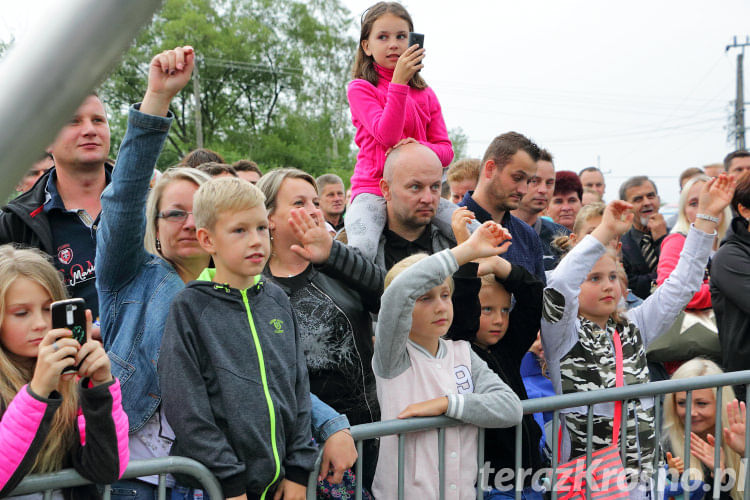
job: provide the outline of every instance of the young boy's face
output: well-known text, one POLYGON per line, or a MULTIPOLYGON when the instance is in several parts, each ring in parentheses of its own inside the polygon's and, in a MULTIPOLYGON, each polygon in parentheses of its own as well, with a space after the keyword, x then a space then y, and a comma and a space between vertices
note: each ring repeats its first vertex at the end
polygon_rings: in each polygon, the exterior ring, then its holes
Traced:
POLYGON ((412 324, 410 337, 417 336, 423 338, 437 338, 446 334, 453 320, 453 309, 451 297, 451 291, 448 278, 442 284, 435 287, 417 299, 415 303, 412 315, 412 324))
POLYGON ((509 315, 511 304, 511 295, 498 283, 491 284, 483 283, 479 293, 479 298, 481 307, 480 324, 476 336, 476 343, 485 348, 495 344, 505 336, 509 323, 509 315))
POLYGON ((204 247, 212 256, 218 272, 226 276, 239 283, 261 273, 270 254, 270 242, 266 209, 261 204, 250 209, 221 213, 212 231, 206 230, 208 234, 209 248, 204 247))

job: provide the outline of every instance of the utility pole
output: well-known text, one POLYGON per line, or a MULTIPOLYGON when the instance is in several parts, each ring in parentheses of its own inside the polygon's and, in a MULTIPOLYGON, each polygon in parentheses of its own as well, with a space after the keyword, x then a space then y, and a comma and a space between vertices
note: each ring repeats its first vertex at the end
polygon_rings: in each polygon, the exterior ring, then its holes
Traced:
POLYGON ((737 57, 737 85, 735 105, 735 141, 737 150, 745 150, 745 135, 744 112, 743 70, 744 48, 750 46, 750 37, 746 36, 746 43, 737 43, 737 37, 735 36, 732 44, 727 46, 725 52, 733 48, 739 48, 740 52, 737 57))
POLYGON ((203 148, 203 142, 202 119, 201 113, 200 90, 199 76, 197 60, 196 59, 192 75, 193 83, 193 87, 194 103, 195 107, 194 116, 196 131, 196 138, 197 148, 203 148))

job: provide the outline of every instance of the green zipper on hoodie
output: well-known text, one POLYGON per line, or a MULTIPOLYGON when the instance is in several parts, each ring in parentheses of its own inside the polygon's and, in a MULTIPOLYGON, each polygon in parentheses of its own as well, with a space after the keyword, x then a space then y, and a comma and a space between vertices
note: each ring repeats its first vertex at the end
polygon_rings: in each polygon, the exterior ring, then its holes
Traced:
MULTIPOLYGON (((263 352, 254 322, 247 295, 247 289, 240 291, 247 314, 249 325, 252 333, 254 344, 258 358, 259 368, 263 387, 269 413, 272 450, 273 450, 275 466, 275 473, 273 479, 265 488, 261 496, 261 500, 265 500, 267 494, 269 489, 277 480, 280 474, 280 462, 276 438, 276 426, 275 409, 268 385, 263 352)), ((204 281, 213 281, 215 274, 215 269, 206 268, 201 274, 198 279, 204 281)), ((229 290, 228 285, 217 285, 214 287, 229 290)), ((257 284, 260 280, 260 276, 255 276, 253 286, 257 284)))

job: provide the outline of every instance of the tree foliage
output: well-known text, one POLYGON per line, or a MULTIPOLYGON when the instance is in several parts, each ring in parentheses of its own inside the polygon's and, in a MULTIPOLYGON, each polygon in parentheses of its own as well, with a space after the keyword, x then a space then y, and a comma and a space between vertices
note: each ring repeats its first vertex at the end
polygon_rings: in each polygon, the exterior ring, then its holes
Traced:
POLYGON ((448 132, 449 137, 452 143, 454 154, 454 161, 462 159, 467 156, 468 141, 468 137, 461 126, 449 129, 448 132))
POLYGON ((102 86, 101 93, 116 116, 112 121, 113 138, 121 138, 124 132, 124 112, 129 104, 140 101, 144 90, 149 61, 156 53, 182 45, 193 45, 197 54, 197 78, 178 95, 170 108, 175 117, 165 150, 159 161, 160 169, 175 164, 184 154, 197 147, 197 135, 195 90, 200 98, 200 118, 204 147, 219 151, 229 162, 243 157, 253 159, 266 169, 278 166, 296 166, 315 175, 329 171, 336 171, 348 177, 354 164, 354 155, 351 147, 353 130, 348 120, 345 89, 356 41, 346 35, 352 23, 350 13, 336 0, 166 0, 163 8, 138 38, 120 65, 102 86))

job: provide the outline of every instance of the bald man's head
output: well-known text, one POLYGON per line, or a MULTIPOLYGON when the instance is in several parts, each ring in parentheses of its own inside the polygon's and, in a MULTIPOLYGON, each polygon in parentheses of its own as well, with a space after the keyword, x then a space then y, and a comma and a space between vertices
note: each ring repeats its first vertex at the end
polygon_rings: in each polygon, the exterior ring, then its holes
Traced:
POLYGON ((442 165, 437 155, 428 147, 418 143, 408 143, 392 150, 388 155, 384 166, 383 177, 388 184, 392 184, 394 172, 402 168, 410 168, 410 166, 423 165, 434 166, 439 169, 442 176, 442 165))
POLYGON ((384 167, 384 176, 380 186, 387 204, 388 223, 391 230, 406 238, 408 233, 420 230, 430 223, 435 216, 440 198, 443 167, 437 155, 429 148, 417 143, 411 143, 397 147, 389 154, 384 167))

